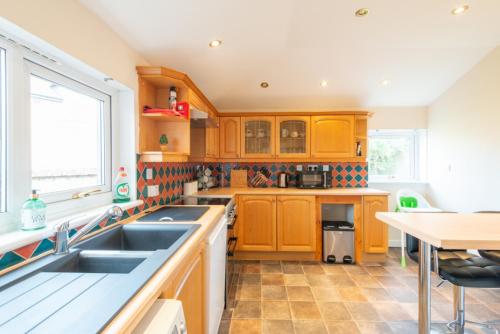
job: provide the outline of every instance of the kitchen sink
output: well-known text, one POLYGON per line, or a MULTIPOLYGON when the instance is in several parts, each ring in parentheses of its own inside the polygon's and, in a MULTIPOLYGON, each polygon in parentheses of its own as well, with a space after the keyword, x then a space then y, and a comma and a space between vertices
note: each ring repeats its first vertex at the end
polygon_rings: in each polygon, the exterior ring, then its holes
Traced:
POLYGON ((162 208, 148 214, 138 219, 139 222, 174 222, 191 221, 195 221, 199 219, 209 210, 209 206, 195 206, 191 207, 187 206, 167 206, 162 208))
POLYGON ((178 224, 174 225, 142 224, 128 224, 112 229, 97 236, 79 243, 74 247, 84 250, 110 250, 133 251, 153 251, 161 249, 168 249, 177 242, 181 240, 185 241, 197 227, 197 225, 186 225, 178 224))
POLYGON ((110 251, 81 251, 79 252, 75 252, 59 260, 53 262, 47 266, 41 271, 46 272, 67 272, 90 273, 118 273, 125 274, 129 273, 140 264, 149 256, 154 252, 132 252, 110 251))

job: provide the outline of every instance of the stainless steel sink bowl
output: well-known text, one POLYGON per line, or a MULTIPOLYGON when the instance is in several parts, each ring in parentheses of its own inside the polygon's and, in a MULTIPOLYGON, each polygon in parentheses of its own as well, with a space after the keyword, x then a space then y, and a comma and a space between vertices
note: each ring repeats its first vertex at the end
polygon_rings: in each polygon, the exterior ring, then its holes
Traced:
POLYGON ((194 225, 172 224, 159 225, 161 224, 129 224, 114 228, 82 242, 74 247, 84 250, 109 250, 132 251, 153 251, 161 249, 168 249, 178 241, 183 243, 192 233, 198 227, 194 225))
POLYGON ((53 262, 43 269, 44 272, 67 272, 90 273, 118 273, 125 274, 129 273, 140 264, 149 256, 154 252, 98 251, 81 251, 79 252, 75 252, 63 258, 53 262))

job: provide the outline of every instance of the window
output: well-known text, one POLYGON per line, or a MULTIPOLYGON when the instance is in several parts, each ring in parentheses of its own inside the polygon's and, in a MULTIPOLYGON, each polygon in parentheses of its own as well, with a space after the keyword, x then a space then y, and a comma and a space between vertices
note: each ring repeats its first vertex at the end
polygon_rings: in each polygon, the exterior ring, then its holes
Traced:
POLYGON ((0 212, 5 212, 6 210, 6 174, 6 73, 6 50, 1 48, 0 49, 0 212))
POLYGON ((110 191, 110 132, 110 96, 35 64, 28 62, 31 102, 30 106, 31 122, 31 172, 32 188, 40 191, 42 197, 48 202, 70 199, 79 192, 96 190, 103 191, 110 191))
POLYGON ((426 144, 426 130, 371 130, 369 133, 369 148, 368 152, 369 172, 369 177, 371 181, 418 181, 425 179, 426 144))

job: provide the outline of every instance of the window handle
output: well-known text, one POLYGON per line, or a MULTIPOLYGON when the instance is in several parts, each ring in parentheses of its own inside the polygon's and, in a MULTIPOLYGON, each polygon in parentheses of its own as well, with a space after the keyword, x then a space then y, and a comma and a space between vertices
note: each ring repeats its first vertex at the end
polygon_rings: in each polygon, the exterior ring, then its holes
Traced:
POLYGON ((92 194, 96 193, 101 192, 101 189, 93 189, 88 191, 82 192, 81 192, 73 194, 72 199, 79 199, 87 197, 91 195, 92 194))

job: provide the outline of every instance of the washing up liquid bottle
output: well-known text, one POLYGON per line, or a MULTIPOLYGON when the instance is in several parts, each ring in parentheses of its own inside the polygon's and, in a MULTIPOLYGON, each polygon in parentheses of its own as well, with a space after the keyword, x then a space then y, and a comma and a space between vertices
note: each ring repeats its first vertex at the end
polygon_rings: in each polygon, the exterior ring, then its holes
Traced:
POLYGON ((116 178, 114 182, 113 191, 113 203, 119 203, 128 202, 130 201, 128 176, 125 167, 120 167, 116 178))
POLYGON ((33 230, 45 227, 46 225, 46 210, 47 206, 39 197, 37 190, 32 190, 31 197, 23 204, 21 212, 21 228, 24 230, 33 230))

